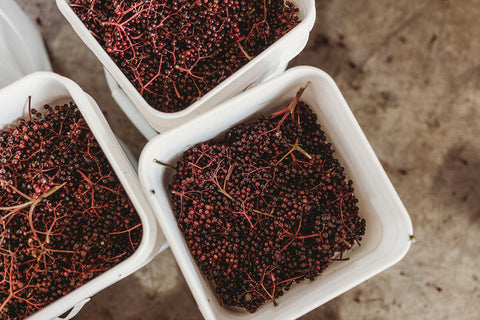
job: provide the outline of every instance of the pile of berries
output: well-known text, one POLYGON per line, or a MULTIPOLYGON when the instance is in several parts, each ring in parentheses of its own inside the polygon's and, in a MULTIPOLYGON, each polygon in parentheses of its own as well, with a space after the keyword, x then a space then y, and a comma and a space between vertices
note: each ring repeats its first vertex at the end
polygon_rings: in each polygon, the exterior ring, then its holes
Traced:
POLYGON ((84 24, 149 104, 156 109, 163 112, 175 112, 185 109, 281 37, 298 24, 297 8, 291 3, 280 0, 247 1, 243 0, 135 0, 131 1, 115 0, 70 0, 71 7, 84 24))
POLYGON ((343 168, 335 157, 334 153, 309 106, 299 101, 303 87, 288 107, 268 117, 262 117, 255 122, 237 125, 226 132, 221 138, 201 143, 186 151, 177 163, 176 172, 170 185, 173 206, 179 226, 193 257, 204 275, 211 283, 222 305, 240 307, 252 312, 267 301, 273 302, 295 283, 307 279, 314 280, 332 261, 344 260, 341 254, 360 241, 365 231, 365 220, 359 216, 352 180, 346 180, 343 168))
POLYGON ((32 108, 29 119, 20 121, 17 126, 0 131, 0 319, 22 319, 26 317, 124 260, 136 250, 142 238, 142 229, 139 217, 91 131, 74 104, 51 107, 46 105, 44 115, 32 108))

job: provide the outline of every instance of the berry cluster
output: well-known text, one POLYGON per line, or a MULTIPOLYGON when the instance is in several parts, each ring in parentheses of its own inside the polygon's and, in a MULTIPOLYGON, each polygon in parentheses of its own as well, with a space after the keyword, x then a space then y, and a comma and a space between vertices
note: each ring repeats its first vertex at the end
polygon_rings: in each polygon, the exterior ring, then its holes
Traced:
POLYGON ((277 0, 250 1, 240 0, 136 0, 132 1, 116 0, 71 0, 71 6, 74 11, 148 103, 156 109, 165 112, 174 112, 183 110, 264 50, 298 24, 297 9, 289 1, 277 0))
POLYGON ((179 226, 193 257, 204 275, 210 281, 223 305, 241 307, 251 312, 267 301, 272 301, 276 306, 276 299, 294 283, 307 279, 312 280, 322 272, 331 261, 342 260, 342 253, 360 241, 365 229, 365 220, 359 216, 351 180, 346 180, 344 169, 333 155, 334 151, 316 121, 316 116, 308 106, 299 101, 303 87, 288 107, 268 117, 263 117, 252 123, 237 125, 229 130, 219 139, 201 143, 186 151, 178 162, 176 172, 170 185, 173 206, 179 226))
POLYGON ((0 131, 0 319, 22 319, 71 291, 125 259, 135 251, 141 241, 142 231, 140 220, 104 154, 75 104, 51 107, 46 105, 44 115, 32 108, 29 120, 21 120, 17 126, 0 131))

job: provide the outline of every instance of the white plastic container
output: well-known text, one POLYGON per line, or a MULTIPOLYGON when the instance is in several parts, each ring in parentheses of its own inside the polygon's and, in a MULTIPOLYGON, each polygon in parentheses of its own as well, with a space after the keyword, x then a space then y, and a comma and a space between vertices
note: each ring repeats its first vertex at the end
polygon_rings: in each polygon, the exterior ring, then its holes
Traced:
POLYGON ((258 85, 209 111, 188 123, 156 137, 147 144, 140 157, 139 166, 140 181, 151 204, 180 267, 204 317, 208 319, 291 319, 299 317, 393 265, 407 253, 411 243, 412 225, 408 214, 335 83, 326 73, 311 67, 296 67, 269 81, 258 85), (294 286, 277 300, 277 308, 269 301, 252 314, 228 309, 220 305, 212 289, 200 272, 190 253, 183 236, 179 230, 171 207, 168 186, 174 171, 153 163, 153 158, 175 165, 185 150, 200 142, 212 139, 234 125, 256 117, 260 114, 269 115, 285 107, 293 98, 300 87, 305 84, 311 82, 301 98, 314 110, 327 137, 336 151, 335 155, 346 169, 347 176, 353 180, 361 216, 366 219, 366 231, 360 246, 356 246, 343 256, 351 258, 347 261, 333 263, 313 282, 306 280, 294 286))
POLYGON ((298 25, 235 73, 211 90, 200 99, 182 111, 171 113, 160 112, 149 105, 97 41, 70 7, 70 0, 56 0, 57 6, 79 36, 97 57, 130 99, 139 111, 155 130, 162 132, 174 128, 183 123, 214 107, 220 103, 236 95, 252 85, 260 81, 280 66, 284 66, 304 48, 308 40, 308 36, 314 24, 315 16, 315 0, 291 0, 299 10, 298 15, 301 21, 298 25))
POLYGON ((36 71, 51 71, 51 67, 46 50, 39 31, 14 0, 2 0, 0 3, 0 88, 1 88, 26 75, 36 71))
POLYGON ((0 129, 15 123, 17 119, 28 116, 28 96, 32 98, 32 107, 42 110, 41 106, 48 104, 56 104, 74 101, 88 124, 137 211, 142 223, 143 237, 138 249, 128 258, 114 267, 30 316, 28 320, 37 320, 52 319, 70 310, 69 314, 62 319, 71 319, 93 295, 132 273, 150 261, 159 251, 163 241, 163 235, 158 227, 157 222, 146 200, 134 170, 106 121, 96 102, 71 80, 50 72, 38 72, 25 77, 0 90, 0 129))

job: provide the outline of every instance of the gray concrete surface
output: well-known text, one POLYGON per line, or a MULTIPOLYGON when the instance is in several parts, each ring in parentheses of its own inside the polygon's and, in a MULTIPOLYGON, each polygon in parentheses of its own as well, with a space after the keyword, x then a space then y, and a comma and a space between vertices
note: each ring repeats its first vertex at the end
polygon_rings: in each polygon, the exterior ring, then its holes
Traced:
MULTIPOLYGON (((317 21, 306 49, 293 61, 291 65, 312 65, 325 70, 335 79, 397 190, 411 216, 417 241, 403 260, 395 266, 304 316, 302 319, 480 319, 480 313, 480 148, 480 0, 464 0, 396 1, 392 0, 318 0, 317 21)), ((169 249, 138 272, 95 296, 76 318, 80 320, 197 319, 202 317, 169 249)), ((146 142, 119 110, 110 96, 100 64, 66 23, 52 0, 17 0, 42 30, 55 71, 74 80, 96 99, 117 135, 138 155, 146 142)))

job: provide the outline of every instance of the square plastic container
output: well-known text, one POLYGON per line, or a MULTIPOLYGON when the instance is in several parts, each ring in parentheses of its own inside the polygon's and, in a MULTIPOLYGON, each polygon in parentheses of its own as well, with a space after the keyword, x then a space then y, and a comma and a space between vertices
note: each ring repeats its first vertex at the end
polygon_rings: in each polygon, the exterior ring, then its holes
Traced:
POLYGON ((299 317, 393 265, 407 253, 411 243, 412 225, 408 214, 335 83, 326 73, 311 67, 296 67, 235 97, 184 125, 158 136, 149 142, 142 152, 139 163, 139 174, 141 183, 176 258, 204 317, 208 319, 291 319, 299 317), (168 186, 174 172, 153 162, 153 158, 174 165, 184 151, 198 143, 214 138, 236 124, 254 119, 261 114, 268 115, 285 107, 293 98, 300 87, 311 81, 300 100, 309 104, 316 114, 328 141, 332 143, 337 158, 345 168, 347 176, 353 180, 361 216, 366 220, 366 231, 360 246, 356 246, 344 254, 348 261, 334 262, 314 281, 307 280, 295 285, 277 300, 279 306, 275 307, 268 301, 254 313, 234 311, 221 306, 207 280, 203 277, 190 253, 183 236, 179 230, 170 202, 168 186))
POLYGON ((96 56, 123 90, 138 110, 153 128, 159 132, 163 132, 176 127, 181 124, 214 107, 220 103, 236 95, 252 85, 261 81, 280 66, 284 66, 292 59, 301 52, 308 40, 309 33, 314 25, 315 17, 315 0, 291 0, 299 10, 298 15, 301 21, 298 25, 249 62, 194 103, 185 109, 177 112, 171 113, 160 112, 149 105, 137 90, 85 26, 69 5, 70 0, 56 0, 57 6, 78 35, 96 56))
POLYGON ((28 97, 31 96, 31 105, 41 111, 44 104, 63 104, 71 101, 75 102, 98 142, 134 206, 141 220, 143 231, 143 238, 137 250, 127 259, 78 288, 30 316, 28 320, 37 320, 52 319, 70 310, 69 314, 64 319, 69 319, 74 316, 89 299, 93 295, 137 270, 147 263, 158 253, 163 241, 163 235, 158 227, 155 217, 145 198, 140 186, 138 178, 134 170, 106 121, 96 102, 71 80, 50 72, 38 72, 25 77, 0 90, 0 129, 15 123, 18 118, 28 117, 28 97))

